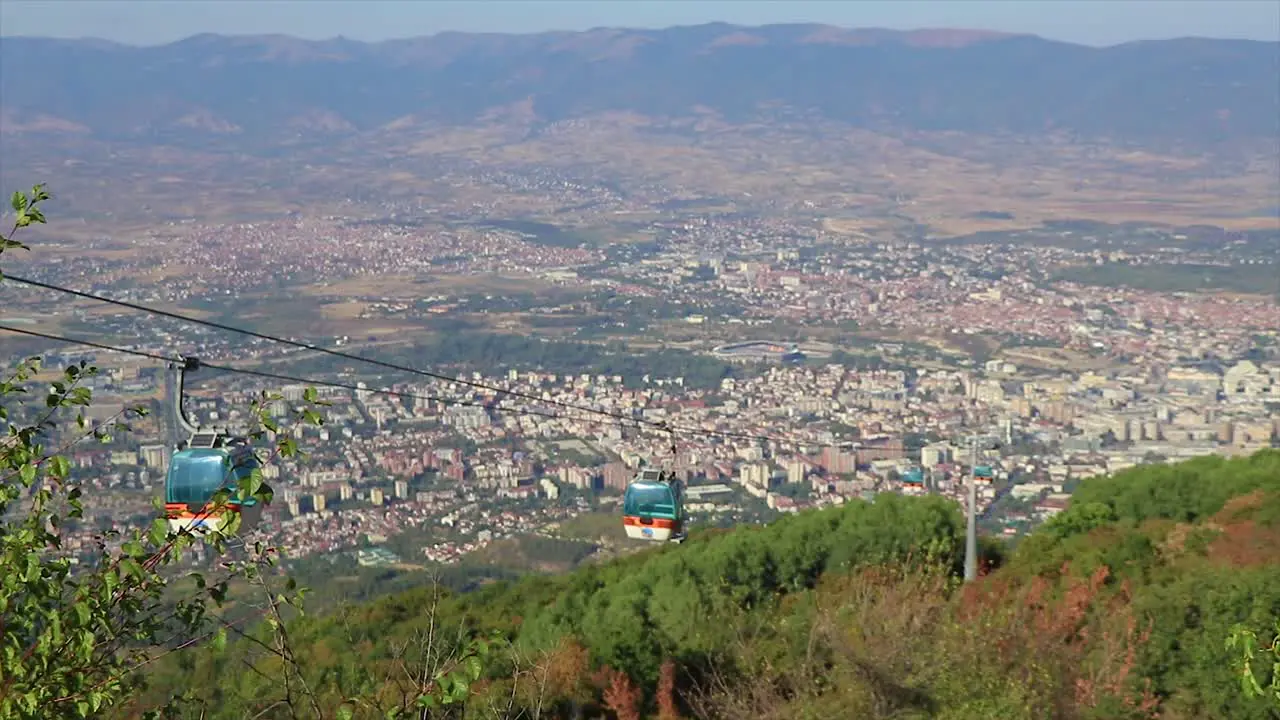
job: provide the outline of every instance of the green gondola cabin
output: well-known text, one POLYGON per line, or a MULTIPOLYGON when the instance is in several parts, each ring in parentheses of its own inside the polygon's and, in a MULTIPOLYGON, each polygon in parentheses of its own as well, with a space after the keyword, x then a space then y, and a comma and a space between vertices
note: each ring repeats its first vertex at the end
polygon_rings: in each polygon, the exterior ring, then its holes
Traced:
MULTIPOLYGON (((181 362, 169 364, 173 385, 169 391, 175 421, 179 429, 189 436, 184 446, 179 446, 170 461, 165 480, 164 516, 171 530, 225 531, 229 521, 236 516, 240 517, 239 531, 253 529, 261 519, 263 505, 255 498, 237 498, 240 482, 249 478, 261 465, 258 457, 245 438, 231 436, 222 429, 201 426, 186 415, 182 403, 187 372, 197 371, 201 366, 198 358, 184 357, 181 362), (223 488, 229 492, 225 502, 213 505, 214 497, 223 488)), ((269 502, 270 492, 268 487, 265 499, 269 502)))
MULTIPOLYGON (((171 529, 177 531, 184 529, 223 530, 234 513, 240 515, 240 530, 246 530, 256 526, 261 517, 262 505, 254 498, 237 499, 237 492, 240 482, 248 477, 261 465, 252 448, 243 445, 215 447, 189 447, 175 453, 170 462, 165 482, 165 514, 171 529), (222 507, 209 507, 214 495, 221 489, 227 489, 230 495, 222 507)), ((200 444, 197 436, 192 444, 200 444)))
POLYGON ((646 469, 641 471, 627 488, 624 497, 624 527, 628 538, 652 541, 670 541, 679 542, 684 539, 686 519, 680 482, 672 476, 657 469, 646 469))

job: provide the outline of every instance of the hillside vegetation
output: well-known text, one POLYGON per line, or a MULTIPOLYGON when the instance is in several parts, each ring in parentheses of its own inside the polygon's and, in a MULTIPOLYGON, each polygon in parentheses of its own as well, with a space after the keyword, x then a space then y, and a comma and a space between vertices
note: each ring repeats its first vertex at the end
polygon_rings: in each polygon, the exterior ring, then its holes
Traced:
MULTIPOLYGON (((1280 450, 1238 459, 1204 458, 1169 466, 1145 466, 1083 483, 1071 507, 1011 550, 984 542, 984 562, 993 569, 969 587, 956 580, 963 546, 963 520, 955 504, 940 498, 888 496, 788 517, 768 526, 708 532, 680 546, 663 547, 566 575, 530 577, 461 594, 426 587, 290 622, 289 641, 314 705, 269 707, 279 691, 281 661, 262 633, 215 651, 171 655, 155 665, 148 690, 123 712, 127 717, 185 691, 188 717, 339 717, 383 717, 458 665, 472 670, 468 698, 452 704, 420 703, 422 717, 628 718, 1221 718, 1262 720, 1280 717, 1277 699, 1242 694, 1237 653, 1224 642, 1238 623, 1269 641, 1280 612, 1280 450)), ((1256 662, 1253 671, 1263 687, 1272 682, 1272 669, 1256 662)))

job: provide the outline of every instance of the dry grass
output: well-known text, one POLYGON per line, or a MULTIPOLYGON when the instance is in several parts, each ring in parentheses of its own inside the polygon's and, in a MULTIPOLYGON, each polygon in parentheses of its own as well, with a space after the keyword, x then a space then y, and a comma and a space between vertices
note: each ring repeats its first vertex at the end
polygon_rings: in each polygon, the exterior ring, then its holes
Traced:
POLYGON ((349 301, 345 302, 328 303, 321 306, 321 313, 326 319, 335 320, 354 320, 359 319, 361 314, 370 306, 366 303, 355 301, 349 301))
MULTIPOLYGON (((458 156, 491 167, 551 167, 580 178, 661 183, 685 197, 705 197, 724 210, 752 208, 763 199, 813 203, 814 214, 834 216, 856 211, 862 219, 828 219, 830 232, 879 234, 891 230, 903 216, 945 235, 1038 226, 1043 220, 1088 218, 1107 222, 1144 221, 1174 224, 1208 223, 1238 229, 1279 227, 1280 219, 1259 215, 1280 193, 1272 150, 1264 149, 1247 159, 1159 154, 1049 137, 1036 144, 946 132, 891 135, 833 124, 795 128, 754 125, 730 126, 712 114, 671 120, 608 112, 536 133, 526 111, 516 105, 481 126, 430 129, 416 123, 322 148, 300 147, 290 162, 163 148, 109 148, 89 140, 77 140, 81 160, 70 168, 38 148, 12 160, 48 180, 58 196, 73 199, 77 209, 116 213, 106 223, 111 233, 138 233, 157 226, 161 214, 218 222, 296 210, 309 214, 357 215, 364 211, 341 201, 355 184, 384 196, 419 200, 427 196, 440 209, 468 209, 472 203, 488 203, 492 214, 547 213, 558 201, 541 189, 514 190, 461 175, 443 177, 432 159, 458 156), (416 164, 388 173, 385 158, 392 153, 416 164), (154 210, 121 213, 119 208, 142 196, 154 210), (974 218, 983 210, 1013 213, 1009 221, 974 218), (253 191, 264 182, 283 189, 269 194, 253 191), (300 178, 298 162, 311 166, 300 178)), ((74 243, 103 232, 103 226, 76 228, 65 222, 58 230, 74 243)), ((617 220, 608 209, 597 218, 585 210, 578 218, 606 224, 617 220)))
POLYGON ((555 286, 533 276, 525 275, 484 275, 447 275, 435 276, 399 275, 375 275, 357 276, 322 285, 313 285, 299 288, 300 293, 315 297, 384 297, 402 300, 415 299, 435 294, 452 294, 478 292, 524 292, 544 290, 555 286))
POLYGON ((1280 544, 1280 524, 1260 523, 1252 516, 1268 502, 1274 499, 1276 494, 1259 489, 1247 494, 1232 498, 1206 523, 1206 527, 1216 530, 1219 534, 1208 546, 1209 557, 1232 567, 1254 567, 1274 564, 1280 544))
POLYGON ((1099 369, 1107 366, 1110 361, 1105 358, 1093 358, 1085 354, 1075 351, 1057 348, 1045 348, 1017 347, 1015 348, 1005 348, 1000 351, 1001 358, 1014 363, 1053 369, 1071 368, 1076 370, 1099 369))
POLYGON ((1242 522, 1230 524, 1222 528, 1222 534, 1211 543, 1208 549, 1210 558, 1230 567, 1254 567, 1275 565, 1276 548, 1280 547, 1280 527, 1271 527, 1261 526, 1252 519, 1242 522))
POLYGON ((1038 577, 1025 586, 987 577, 955 594, 944 572, 872 568, 855 576, 826 580, 811 597, 790 599, 785 604, 805 608, 782 626, 756 627, 736 644, 729 665, 711 671, 710 678, 688 697, 702 718, 864 717, 962 717, 1079 718, 1109 702, 1119 702, 1138 716, 1153 717, 1157 703, 1142 680, 1133 676, 1137 651, 1148 635, 1132 614, 1127 586, 1107 590, 1105 568, 1089 577, 1066 580, 1056 587, 1038 577), (777 652, 778 642, 789 649, 786 655, 777 652))

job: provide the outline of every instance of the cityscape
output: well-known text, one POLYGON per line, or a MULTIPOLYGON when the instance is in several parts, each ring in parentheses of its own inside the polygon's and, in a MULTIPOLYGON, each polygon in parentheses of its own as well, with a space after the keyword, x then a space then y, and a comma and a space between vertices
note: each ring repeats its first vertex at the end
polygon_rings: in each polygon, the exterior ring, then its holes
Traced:
MULTIPOLYGON (((577 513, 617 512, 618 497, 642 462, 672 468, 698 497, 689 504, 695 518, 765 517, 887 492, 942 495, 964 503, 965 479, 973 469, 962 437, 980 431, 1002 438, 1002 448, 979 460, 996 471, 977 493, 984 524, 1005 535, 1019 535, 1068 505, 1071 490, 1083 479, 1141 464, 1213 454, 1242 455, 1273 445, 1280 429, 1280 304, 1274 296, 1232 292, 1175 293, 1120 287, 1100 288, 1053 276, 1051 269, 1120 261, 1177 267, 1166 251, 1108 250, 1126 230, 1056 231, 1076 247, 1019 243, 1016 235, 937 247, 915 240, 848 238, 802 222, 760 223, 698 217, 654 223, 646 232, 659 241, 637 262, 603 263, 601 250, 540 246, 535 236, 498 229, 451 233, 355 226, 346 221, 187 229, 160 260, 19 265, 21 274, 139 304, 185 303, 220 284, 230 304, 251 298, 275 278, 301 278, 320 287, 320 308, 346 307, 349 328, 520 313, 535 319, 561 317, 573 340, 601 309, 659 298, 661 307, 618 324, 635 333, 729 364, 710 377, 605 374, 584 368, 478 366, 419 367, 490 388, 486 390, 436 379, 425 382, 348 361, 339 373, 296 371, 322 354, 215 330, 6 282, 7 307, 109 335, 126 348, 292 372, 317 381, 358 382, 363 392, 323 386, 324 427, 289 426, 307 459, 272 463, 264 473, 278 493, 261 529, 295 556, 362 551, 368 563, 391 557, 368 550, 412 531, 418 542, 406 564, 450 563, 496 539, 549 532, 577 513), (451 277, 500 276, 544 285, 551 300, 459 291, 422 297, 394 288, 381 295, 343 295, 333 290, 354 279, 420 272, 445 254, 451 277), (187 282, 121 283, 174 264, 187 282), (205 256, 199 248, 212 239, 234 240, 245 252, 205 256), (662 422, 692 431, 669 435, 647 425, 662 422), (924 484, 903 481, 912 469, 923 470, 924 484)), ((95 528, 122 516, 143 519, 160 488, 173 442, 164 422, 116 448, 72 450, 74 466, 102 495, 90 495, 88 517, 98 519, 64 547, 89 549, 95 528)), ((101 420, 129 402, 162 398, 166 371, 161 364, 63 346, 44 355, 54 367, 87 358, 109 370, 93 381, 101 420)), ((243 422, 257 392, 283 391, 277 412, 302 399, 302 386, 223 376, 192 390, 187 409, 205 422, 243 422)), ((376 359, 397 340, 354 337, 290 337, 376 359)), ((1177 260, 1189 268, 1223 259, 1186 251, 1177 260)), ((1177 233, 1140 229, 1159 248, 1177 233)), ((1238 263, 1276 261, 1241 253, 1238 263)))

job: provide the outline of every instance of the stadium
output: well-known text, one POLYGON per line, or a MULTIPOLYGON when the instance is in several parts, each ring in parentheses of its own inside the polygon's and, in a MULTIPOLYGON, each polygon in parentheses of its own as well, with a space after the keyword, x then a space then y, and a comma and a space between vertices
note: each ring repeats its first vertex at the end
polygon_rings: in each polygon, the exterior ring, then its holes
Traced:
POLYGON ((786 343, 760 340, 718 346, 712 350, 714 356, 721 359, 733 361, 754 361, 769 360, 788 363, 796 363, 803 362, 807 356, 796 343, 786 343))

